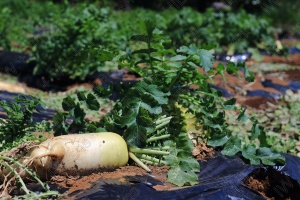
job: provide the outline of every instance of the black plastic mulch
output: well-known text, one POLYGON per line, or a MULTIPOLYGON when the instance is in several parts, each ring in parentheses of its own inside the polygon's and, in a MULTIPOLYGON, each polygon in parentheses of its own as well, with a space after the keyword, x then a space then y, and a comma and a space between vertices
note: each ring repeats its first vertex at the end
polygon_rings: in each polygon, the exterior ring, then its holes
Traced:
MULTIPOLYGON (((51 109, 46 109, 41 106, 38 106, 38 111, 39 109, 40 113, 36 112, 33 114, 33 118, 34 122, 40 122, 44 120, 51 120, 56 112, 58 111, 51 109)), ((13 98, 18 96, 20 94, 14 93, 12 93, 4 91, 0 91, 0 101, 2 101, 4 100, 8 102, 12 102, 14 101, 13 98)), ((4 118, 7 117, 3 114, 5 113, 0 113, 0 118, 4 118)), ((0 112, 4 112, 3 108, 0 105, 0 112)), ((31 97, 24 95, 29 98, 31 97)))
MULTIPOLYGON (((126 184, 122 183, 117 180, 107 180, 109 181, 99 180, 89 189, 69 195, 74 198, 83 200, 92 199, 132 199, 155 200, 168 199, 180 200, 184 199, 197 200, 201 199, 216 200, 218 199, 223 200, 239 200, 243 199, 248 200, 256 200, 265 199, 262 195, 245 186, 243 182, 253 171, 266 170, 267 168, 260 166, 254 166, 249 164, 245 164, 239 157, 228 157, 218 154, 217 157, 207 159, 199 162, 201 171, 198 176, 199 178, 199 184, 195 186, 182 188, 178 188, 167 191, 156 191, 152 186, 164 184, 149 175, 134 177, 135 178, 129 177, 126 179, 132 184, 126 184)), ((286 164, 283 166, 272 167, 272 170, 276 168, 276 173, 283 174, 285 178, 281 181, 277 188, 278 193, 283 193, 295 192, 296 185, 289 185, 285 184, 287 179, 292 180, 297 184, 297 188, 299 188, 300 180, 300 158, 287 154, 283 154, 286 158, 286 164)), ((300 199, 300 191, 296 191, 297 194, 292 195, 300 199)))
MULTIPOLYGON (((100 72, 93 75, 87 77, 85 81, 79 80, 71 80, 67 77, 63 76, 56 80, 52 82, 50 80, 46 75, 36 76, 32 75, 35 64, 34 62, 30 61, 30 56, 26 54, 15 52, 10 52, 0 51, 0 73, 10 74, 18 77, 19 82, 25 82, 28 86, 38 88, 47 91, 57 91, 64 90, 66 86, 71 85, 75 83, 86 82, 92 83, 94 79, 100 79, 104 87, 107 87, 111 84, 118 85, 122 82, 126 85, 130 84, 134 84, 137 80, 128 80, 124 79, 125 72, 121 70, 110 72, 100 72)), ((277 90, 282 94, 286 94, 286 90, 300 91, 300 81, 290 81, 289 85, 285 86, 273 83, 269 80, 265 80, 267 81, 262 82, 263 86, 273 88, 277 90)), ((280 98, 278 94, 272 93, 265 91, 256 90, 254 91, 247 91, 247 96, 253 97, 254 96, 268 98, 280 98)), ((228 98, 233 96, 229 91, 223 88, 213 85, 213 88, 217 90, 222 92, 222 96, 228 98)), ((243 61, 251 55, 247 53, 245 54, 238 55, 232 56, 239 58, 239 56, 244 59, 239 61, 243 61)), ((115 100, 121 97, 118 94, 114 93, 111 99, 115 100)), ((224 57, 225 59, 226 54, 215 55, 219 60, 224 57)), ((138 74, 134 74, 137 78, 138 78, 138 74)))
MULTIPOLYGON (((245 186, 243 182, 248 176, 256 170, 265 170, 267 174, 269 169, 262 166, 255 166, 248 164, 238 157, 226 157, 218 153, 216 157, 207 159, 200 162, 199 184, 195 186, 182 188, 178 187, 170 191, 158 191, 153 188, 156 185, 164 185, 161 181, 157 180, 149 174, 149 175, 131 177, 127 177, 127 182, 125 183, 115 179, 109 180, 100 180, 88 189, 71 194, 70 196, 76 199, 142 199, 149 200, 172 199, 176 200, 185 199, 213 199, 211 200, 220 199, 265 199, 262 195, 245 186)), ((279 180, 279 184, 276 191, 283 194, 291 192, 295 193, 295 188, 300 188, 300 158, 287 154, 283 154, 286 158, 286 164, 283 166, 277 166, 272 168, 276 173, 283 174, 282 180, 279 180), (286 180, 291 180, 292 185, 286 180)), ((56 112, 55 110, 40 108, 41 113, 34 113, 34 121, 48 120, 53 118, 52 117, 56 112)), ((13 98, 19 94, 0 91, 0 100, 13 101, 13 98)), ((298 194, 292 194, 296 199, 300 199, 300 191, 297 190, 298 194)), ((61 193, 67 190, 64 188, 59 188, 61 193)), ((4 117, 0 113, 0 117, 4 117)), ((52 187, 57 187, 52 185, 52 187)))

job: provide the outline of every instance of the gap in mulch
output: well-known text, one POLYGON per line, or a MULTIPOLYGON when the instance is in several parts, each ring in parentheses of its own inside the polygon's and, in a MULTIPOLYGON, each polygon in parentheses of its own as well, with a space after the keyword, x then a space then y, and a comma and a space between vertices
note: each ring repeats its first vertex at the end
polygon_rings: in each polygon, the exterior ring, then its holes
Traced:
MULTIPOLYGON (((66 193, 69 194, 73 193, 77 191, 82 191, 88 189, 95 183, 101 179, 104 180, 118 180, 119 183, 129 184, 128 178, 133 177, 141 176, 149 174, 143 168, 136 166, 132 165, 130 166, 126 166, 118 168, 112 171, 106 172, 100 172, 82 176, 79 177, 63 176, 58 175, 51 178, 51 184, 60 186, 59 187, 67 189, 66 193)), ((175 186, 167 181, 167 173, 170 168, 169 166, 149 166, 152 172, 150 174, 156 179, 164 183, 164 185, 154 186, 155 190, 166 190, 175 186)))
MULTIPOLYGON (((152 172, 148 173, 140 167, 136 166, 136 164, 131 162, 131 165, 124 166, 116 169, 112 171, 102 172, 98 172, 87 174, 80 176, 62 176, 58 175, 54 176, 50 179, 50 185, 52 189, 55 188, 61 192, 66 192, 67 195, 73 196, 65 199, 71 199, 76 196, 76 194, 81 192, 90 188, 100 180, 108 181, 111 180, 115 180, 120 183, 129 184, 133 183, 129 180, 134 178, 138 180, 150 176, 162 183, 153 186, 154 190, 161 191, 167 190, 178 187, 167 181, 167 174, 170 168, 169 166, 148 166, 152 172), (142 178, 137 178, 140 176, 142 178)), ((215 153, 214 149, 204 143, 199 142, 194 149, 193 154, 197 160, 202 160, 208 157, 212 157, 215 153)), ((32 143, 28 144, 26 143, 15 148, 6 154, 4 155, 7 156, 17 157, 24 156, 32 147, 36 146, 36 143, 32 143)), ((36 182, 32 182, 27 186, 35 191, 42 191, 42 188, 36 182)), ((20 191, 16 189, 12 195, 19 195, 20 191)))
POLYGON ((281 70, 271 70, 267 72, 264 73, 264 77, 268 77, 268 79, 272 76, 274 77, 272 81, 275 83, 277 83, 282 85, 286 85, 288 84, 277 82, 275 81, 279 79, 284 79, 286 83, 287 82, 292 81, 296 81, 300 82, 300 65, 299 67, 295 69, 281 70), (277 77, 275 73, 279 73, 281 74, 278 78, 278 74, 277 77))
POLYGON ((280 103, 282 103, 282 101, 271 98, 259 97, 241 97, 237 99, 237 102, 242 105, 256 109, 261 110, 269 108, 274 108, 274 106, 280 103))
MULTIPOLYGON (((133 163, 130 165, 118 168, 116 170, 108 172, 100 172, 78 177, 55 176, 51 178, 51 183, 60 187, 67 189, 67 194, 73 194, 79 191, 85 190, 91 187, 95 183, 101 179, 104 180, 117 180, 122 183, 122 182, 128 184, 128 178, 146 175, 150 175, 155 179, 162 182, 163 185, 158 184, 158 185, 153 186, 154 189, 160 191, 168 190, 177 187, 171 183, 167 182, 167 174, 170 168, 169 166, 152 166, 148 165, 152 172, 149 174, 145 170, 133 163)), ((208 146, 204 143, 200 143, 194 148, 193 154, 197 160, 203 160, 204 158, 211 157, 215 154, 215 150, 213 148, 208 146)))
POLYGON ((298 182, 290 177, 285 175, 282 173, 274 169, 270 168, 269 169, 259 168, 261 169, 254 170, 243 182, 246 186, 259 193, 265 198, 269 200, 299 200, 300 198, 300 186, 298 182))
POLYGON ((300 83, 300 66, 298 69, 294 69, 285 71, 285 72, 290 80, 297 81, 299 81, 300 83))
POLYGON ((271 55, 273 56, 263 56, 263 61, 261 62, 266 63, 283 63, 291 65, 300 65, 300 54, 292 54, 287 57, 281 56, 271 55))

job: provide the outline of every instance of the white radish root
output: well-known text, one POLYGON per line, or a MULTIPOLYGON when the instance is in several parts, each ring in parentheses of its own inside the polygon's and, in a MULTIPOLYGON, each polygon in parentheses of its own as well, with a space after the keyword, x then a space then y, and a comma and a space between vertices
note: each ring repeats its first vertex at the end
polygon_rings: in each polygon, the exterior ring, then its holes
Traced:
POLYGON ((110 132, 105 132, 101 133, 73 134, 55 137, 45 141, 35 148, 23 159, 19 161, 35 171, 41 178, 46 179, 50 178, 53 175, 82 175, 96 171, 100 171, 111 170, 118 167, 126 165, 128 161, 128 149, 125 140, 118 134, 110 132))

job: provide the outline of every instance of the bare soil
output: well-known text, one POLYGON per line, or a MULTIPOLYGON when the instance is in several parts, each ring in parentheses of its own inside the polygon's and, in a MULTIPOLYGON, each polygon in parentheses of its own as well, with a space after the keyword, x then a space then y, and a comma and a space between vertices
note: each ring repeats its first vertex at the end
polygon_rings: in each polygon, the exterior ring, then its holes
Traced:
MULTIPOLYGON (((157 189, 155 190, 161 191, 171 189, 177 187, 171 183, 167 182, 167 174, 170 168, 169 166, 148 166, 152 172, 148 173, 140 167, 133 165, 121 167, 113 171, 109 172, 103 172, 93 173, 88 175, 77 177, 53 176, 50 180, 52 184, 56 184, 64 188, 68 189, 66 193, 69 194, 73 193, 76 191, 81 191, 90 188, 92 185, 94 183, 101 179, 106 180, 116 179, 120 182, 124 182, 125 183, 130 184, 127 179, 129 177, 136 177, 136 176, 149 174, 158 180, 164 183, 163 185, 157 185, 152 188, 157 189)), ((204 143, 200 143, 194 148, 193 154, 197 160, 201 160, 208 157, 212 157, 214 154, 214 149, 208 146, 204 143)))
POLYGON ((258 169, 253 172, 244 180, 244 184, 248 187, 255 191, 259 193, 265 198, 268 200, 299 200, 300 198, 300 186, 297 181, 279 172, 274 169, 258 169))
MULTIPOLYGON (((92 174, 79 177, 71 177, 59 176, 55 176, 51 178, 51 183, 56 184, 64 188, 68 189, 66 193, 69 194, 79 190, 80 191, 85 190, 91 187, 93 183, 94 183, 101 179, 106 180, 116 179, 120 182, 130 184, 127 179, 129 177, 136 177, 136 176, 148 174, 145 170, 137 166, 132 165, 128 166, 121 167, 115 170, 110 172, 106 172, 92 173, 92 174)), ((167 182, 167 178, 166 175, 170 167, 166 166, 147 166, 152 170, 151 175, 160 181, 164 182, 164 185, 155 188, 158 190, 163 190, 168 189, 174 187, 174 185, 167 182)))
POLYGON ((294 54, 287 57, 281 56, 263 56, 263 61, 261 62, 268 63, 283 63, 293 65, 300 65, 300 54, 294 54))
POLYGON ((25 93, 26 91, 26 86, 23 85, 18 83, 18 84, 11 83, 0 81, 0 90, 3 90, 8 92, 19 93, 25 93))
POLYGON ((300 67, 297 69, 296 69, 285 71, 285 72, 287 75, 290 81, 291 80, 296 81, 300 81, 300 67))
MULTIPOLYGON (((88 189, 96 182, 100 180, 117 180, 122 183, 131 184, 128 178, 133 177, 145 175, 150 175, 164 184, 160 185, 157 185, 152 188, 159 191, 174 189, 177 187, 171 183, 167 182, 167 174, 170 168, 169 166, 148 166, 152 172, 150 173, 147 172, 140 167, 133 164, 122 167, 116 169, 112 171, 104 172, 90 173, 83 176, 61 176, 59 175, 51 177, 50 182, 51 184, 59 186, 61 188, 67 189, 66 194, 68 195, 74 193, 78 191, 82 191, 88 189)), ((201 160, 213 156, 215 152, 213 148, 208 146, 204 143, 199 143, 193 151, 193 155, 197 160, 201 160)), ((19 158, 26 155, 28 151, 37 145, 36 143, 27 143, 15 148, 10 151, 5 153, 5 156, 19 158)), ((16 188, 13 184, 9 188, 10 192, 11 191, 16 188)), ((67 199, 73 199, 68 197, 67 199)), ((52 135, 48 137, 53 137, 52 135)), ((2 192, 0 189, 0 193, 2 192)))
MULTIPOLYGON (((217 86, 225 89, 230 92, 230 93, 237 101, 240 105, 256 109, 264 109, 268 107, 272 106, 272 104, 277 104, 280 102, 272 98, 260 97, 252 97, 246 96, 248 91, 261 90, 270 93, 281 94, 280 91, 270 87, 264 87, 261 81, 270 80, 275 84, 279 84, 285 86, 289 85, 291 80, 300 81, 300 65, 299 68, 291 70, 279 71, 274 70, 265 74, 255 74, 255 80, 252 82, 248 82, 244 79, 243 72, 239 71, 238 73, 240 77, 234 74, 230 75, 225 73, 226 82, 224 82, 223 77, 220 75, 215 76, 213 79, 213 84, 217 86)), ((198 71, 204 73, 203 69, 199 68, 198 71)), ((214 62, 214 67, 218 65, 218 62, 214 62)), ((192 88, 197 89, 197 86, 192 85, 192 88)), ((251 67, 248 68, 251 70, 251 67)))

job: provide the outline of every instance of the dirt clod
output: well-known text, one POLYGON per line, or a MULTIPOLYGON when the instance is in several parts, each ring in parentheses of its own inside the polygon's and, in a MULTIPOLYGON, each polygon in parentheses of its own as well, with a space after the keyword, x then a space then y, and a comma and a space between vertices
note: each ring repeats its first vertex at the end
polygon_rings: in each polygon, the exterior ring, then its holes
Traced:
POLYGON ((212 157, 213 156, 215 152, 213 148, 206 145, 208 144, 204 143, 199 143, 199 144, 195 146, 194 150, 192 152, 193 156, 198 160, 201 160, 208 157, 212 157))

